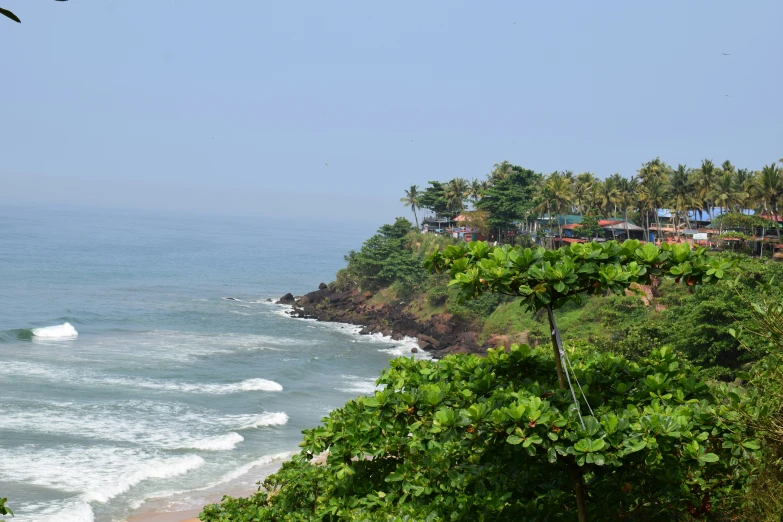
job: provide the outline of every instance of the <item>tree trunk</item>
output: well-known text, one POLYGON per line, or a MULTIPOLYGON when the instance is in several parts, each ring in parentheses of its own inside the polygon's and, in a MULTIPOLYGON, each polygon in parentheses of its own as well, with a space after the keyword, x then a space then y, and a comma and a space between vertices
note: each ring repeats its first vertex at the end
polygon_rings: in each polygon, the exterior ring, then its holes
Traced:
MULTIPOLYGON (((555 361, 559 387, 561 390, 566 388, 559 345, 557 337, 557 328, 551 304, 547 308, 551 339, 554 351, 555 361)), ((574 475, 575 493, 577 506, 578 522, 587 522, 586 499, 585 485, 584 480, 583 473, 579 467, 575 466, 573 471, 574 475)))
POLYGON ((551 305, 549 305, 547 309, 548 313, 548 318, 550 326, 550 336, 554 351, 554 356, 559 385, 560 389, 565 389, 565 381, 560 353, 556 335, 557 328, 551 305))
POLYGON ((629 239, 628 225, 627 214, 627 207, 624 207, 624 222, 625 226, 626 240, 629 239))
POLYGON ((417 229, 419 229, 419 224, 418 220, 415 206, 414 205, 412 209, 414 214, 417 229))

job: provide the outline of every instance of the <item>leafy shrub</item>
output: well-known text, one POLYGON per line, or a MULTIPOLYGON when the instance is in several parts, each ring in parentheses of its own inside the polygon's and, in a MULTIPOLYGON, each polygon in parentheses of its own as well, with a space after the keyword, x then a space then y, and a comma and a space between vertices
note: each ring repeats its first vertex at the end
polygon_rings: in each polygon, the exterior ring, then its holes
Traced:
POLYGON ((581 471, 586 481, 588 511, 593 520, 683 520, 730 513, 734 491, 743 489, 756 461, 758 443, 714 401, 706 384, 690 375, 692 370, 666 349, 657 350, 638 364, 611 354, 590 353, 574 366, 594 413, 579 421, 570 392, 558 389, 551 357, 527 346, 512 346, 510 351, 491 350, 485 359, 470 355, 450 356, 438 361, 395 359, 377 382, 386 388, 371 397, 359 398, 332 412, 319 428, 304 431, 303 451, 263 483, 266 489, 250 499, 225 499, 222 505, 207 506, 201 516, 202 521, 357 520, 466 520, 574 521, 573 472, 581 471), (326 450, 330 451, 325 466, 312 466, 308 460, 326 450))
POLYGON ((343 276, 343 283, 354 283, 362 289, 374 291, 396 282, 412 287, 421 281, 425 275, 421 267, 421 262, 411 251, 406 238, 414 226, 405 218, 397 218, 394 224, 381 226, 378 233, 366 240, 359 251, 352 251, 345 257, 349 264, 343 276))
POLYGON ((427 293, 426 299, 429 304, 433 306, 440 306, 444 305, 449 296, 449 292, 447 286, 433 286, 427 293))

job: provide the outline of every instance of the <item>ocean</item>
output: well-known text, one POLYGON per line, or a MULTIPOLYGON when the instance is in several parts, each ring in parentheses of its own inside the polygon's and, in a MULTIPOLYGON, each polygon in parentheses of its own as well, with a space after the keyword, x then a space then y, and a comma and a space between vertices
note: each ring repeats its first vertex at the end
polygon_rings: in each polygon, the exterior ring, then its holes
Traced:
POLYGON ((302 429, 314 426, 331 411, 355 396, 374 392, 374 381, 392 356, 410 355, 411 342, 358 335, 358 327, 286 317, 286 307, 267 302, 289 292, 299 295, 333 279, 349 250, 359 248, 381 223, 333 223, 316 219, 250 218, 0 205, 0 497, 8 497, 17 522, 121 522, 137 509, 161 510, 197 508, 225 493, 244 493, 298 449, 302 429))

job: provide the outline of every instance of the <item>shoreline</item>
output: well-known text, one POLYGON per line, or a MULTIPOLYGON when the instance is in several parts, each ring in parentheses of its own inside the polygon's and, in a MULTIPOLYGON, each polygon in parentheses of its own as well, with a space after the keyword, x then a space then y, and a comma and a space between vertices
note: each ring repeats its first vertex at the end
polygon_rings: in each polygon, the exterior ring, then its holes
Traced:
POLYGON ((378 334, 396 341, 411 338, 417 341, 418 348, 412 348, 411 352, 423 351, 437 359, 453 353, 472 353, 481 355, 486 354, 487 348, 495 347, 493 340, 480 344, 478 340, 478 334, 472 324, 457 319, 450 313, 435 313, 428 318, 416 317, 408 308, 409 303, 400 302, 373 304, 373 295, 370 291, 361 293, 354 289, 343 292, 331 289, 322 282, 318 290, 296 297, 289 293, 281 297, 275 304, 292 306, 286 313, 289 317, 301 319, 312 319, 324 322, 350 324, 361 328, 359 333, 363 335, 378 334))
POLYGON ((124 522, 198 522, 198 516, 206 505, 220 502, 224 496, 239 497, 250 497, 258 491, 257 482, 262 481, 268 476, 278 471, 281 466, 293 456, 296 452, 287 452, 282 454, 276 454, 267 462, 254 465, 238 476, 228 481, 214 484, 204 488, 185 491, 181 491, 158 497, 150 497, 129 513, 124 522))
MULTIPOLYGON (((150 499, 133 511, 127 518, 125 522, 200 522, 198 516, 206 505, 220 502, 224 496, 230 496, 236 498, 253 496, 258 490, 257 484, 251 487, 247 485, 245 480, 239 481, 241 477, 233 484, 219 484, 202 491, 204 501, 201 507, 182 507, 176 508, 172 506, 183 500, 189 492, 184 492, 176 496, 168 497, 168 506, 159 505, 162 499, 150 499)), ((269 475, 275 473, 283 463, 291 459, 295 452, 285 458, 273 461, 260 467, 261 475, 256 481, 261 481, 269 475)), ((310 462, 314 465, 324 465, 329 452, 325 452, 314 457, 310 462)), ((250 469, 243 477, 252 474, 250 469)), ((254 473, 254 477, 259 476, 254 473)))

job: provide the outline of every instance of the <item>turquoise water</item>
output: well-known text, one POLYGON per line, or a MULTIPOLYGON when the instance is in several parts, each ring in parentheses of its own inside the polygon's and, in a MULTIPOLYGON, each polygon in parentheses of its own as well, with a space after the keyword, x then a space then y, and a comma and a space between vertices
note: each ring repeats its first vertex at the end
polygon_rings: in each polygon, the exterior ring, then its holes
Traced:
POLYGON ((348 250, 358 248, 379 224, 341 224, 276 219, 146 215, 107 211, 0 206, 0 495, 7 496, 19 522, 124 521, 135 508, 184 508, 198 506, 223 491, 245 491, 296 449, 303 430, 352 397, 373 391, 373 381, 392 356, 410 352, 408 343, 358 335, 356 327, 292 319, 284 315, 285 308, 265 301, 289 291, 300 295, 333 278, 348 250))

